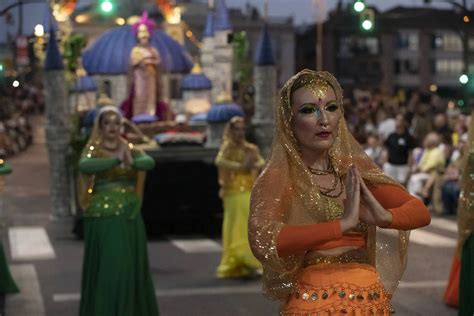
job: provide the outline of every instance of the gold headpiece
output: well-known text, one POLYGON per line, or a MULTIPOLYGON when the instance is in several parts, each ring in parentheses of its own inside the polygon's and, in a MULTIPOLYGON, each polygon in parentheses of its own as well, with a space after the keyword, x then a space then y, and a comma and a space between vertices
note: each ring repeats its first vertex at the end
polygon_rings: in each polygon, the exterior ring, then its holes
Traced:
POLYGON ((224 90, 223 89, 217 97, 216 103, 219 104, 225 103, 232 102, 232 99, 230 95, 224 90))
POLYGON ((114 105, 113 100, 104 93, 101 93, 97 101, 97 106, 101 107, 114 105))

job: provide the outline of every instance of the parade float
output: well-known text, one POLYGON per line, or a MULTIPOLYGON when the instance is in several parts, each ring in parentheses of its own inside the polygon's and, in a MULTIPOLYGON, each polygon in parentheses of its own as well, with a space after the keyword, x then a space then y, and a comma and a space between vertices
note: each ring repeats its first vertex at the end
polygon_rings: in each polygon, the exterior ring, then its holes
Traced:
MULTIPOLYGON (((236 66, 234 51, 236 44, 232 42, 232 27, 224 0, 210 1, 199 55, 192 58, 182 44, 183 23, 179 20, 179 10, 169 9, 165 1, 157 1, 164 18, 161 28, 145 11, 140 17, 127 19, 131 24, 112 27, 94 38, 92 43, 88 43, 77 60, 73 84, 69 85, 69 115, 74 118, 71 139, 72 152, 79 152, 100 106, 112 104, 119 107, 129 120, 129 129, 123 132, 135 145, 141 147, 156 160, 156 168, 148 173, 144 192, 143 213, 148 232, 152 234, 191 232, 217 233, 220 229, 222 204, 218 196, 217 172, 214 160, 221 142, 224 125, 234 116, 246 116, 243 108, 232 99, 241 100, 236 96, 234 74, 236 66), (98 99, 92 98, 96 90, 98 99), (96 104, 91 108, 91 99, 96 104)), ((264 27, 254 61, 256 113, 253 121, 248 117, 256 141, 265 153, 270 146, 273 123, 271 113, 276 90, 276 75, 268 33, 264 27)), ((82 47, 79 43, 72 47, 82 47)))

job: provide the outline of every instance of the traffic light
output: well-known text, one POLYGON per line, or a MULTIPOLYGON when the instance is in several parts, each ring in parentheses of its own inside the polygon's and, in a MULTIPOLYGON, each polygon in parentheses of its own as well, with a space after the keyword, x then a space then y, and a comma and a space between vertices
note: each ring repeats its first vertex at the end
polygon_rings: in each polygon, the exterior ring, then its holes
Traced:
POLYGON ((0 63, 0 72, 3 72, 4 67, 3 64, 0 63))
POLYGON ((360 15, 360 22, 361 28, 365 31, 372 31, 374 27, 375 21, 375 13, 373 9, 366 8, 360 15))
POLYGON ((462 74, 459 78, 459 82, 464 85, 468 83, 469 82, 469 78, 467 74, 462 74))
POLYGON ((114 5, 113 1, 115 0, 100 0, 99 4, 100 10, 102 13, 106 14, 110 14, 114 9, 114 5))
POLYGON ((366 7, 364 1, 362 0, 357 0, 355 1, 354 2, 353 7, 356 12, 359 13, 363 11, 364 11, 365 7, 366 7))

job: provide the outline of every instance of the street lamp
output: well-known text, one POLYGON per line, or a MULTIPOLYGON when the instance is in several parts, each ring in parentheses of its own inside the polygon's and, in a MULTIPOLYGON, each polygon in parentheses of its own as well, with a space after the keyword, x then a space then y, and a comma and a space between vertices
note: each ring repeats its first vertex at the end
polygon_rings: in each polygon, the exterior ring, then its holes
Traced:
POLYGON ((114 8, 114 6, 111 0, 104 0, 100 3, 100 7, 101 11, 107 14, 112 12, 114 8))
POLYGON ((353 5, 354 10, 359 13, 363 11, 364 11, 365 7, 365 3, 361 0, 356 0, 353 5))
POLYGON ((371 30, 373 26, 373 23, 369 20, 364 20, 362 23, 362 28, 367 31, 371 30))
POLYGON ((463 84, 467 84, 469 80, 468 76, 466 74, 462 74, 459 78, 460 83, 463 84))
POLYGON ((18 80, 14 80, 12 84, 13 87, 15 88, 19 87, 20 84, 18 80))
POLYGON ((44 29, 43 25, 39 24, 37 24, 34 28, 34 35, 37 37, 43 37, 44 35, 44 29))
POLYGON ((115 21, 117 25, 122 26, 126 24, 126 20, 122 17, 118 17, 115 21))
POLYGON ((375 13, 373 9, 367 8, 360 14, 360 20, 361 26, 364 31, 371 31, 374 27, 375 17, 375 13))

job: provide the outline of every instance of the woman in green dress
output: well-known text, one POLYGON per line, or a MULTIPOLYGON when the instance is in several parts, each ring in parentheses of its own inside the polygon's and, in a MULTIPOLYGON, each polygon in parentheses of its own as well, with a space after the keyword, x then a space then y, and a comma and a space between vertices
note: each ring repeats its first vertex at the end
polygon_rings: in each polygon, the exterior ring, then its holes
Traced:
MULTIPOLYGON (((19 290, 12 277, 10 273, 6 257, 4 251, 2 243, 0 243, 0 294, 9 294, 18 293, 19 290)), ((4 185, 3 180, 3 176, 11 173, 12 171, 11 167, 5 163, 3 159, 0 159, 0 192, 3 191, 3 187, 4 185)))
POLYGON ((97 116, 92 134, 79 163, 79 169, 81 173, 80 184, 80 203, 84 213, 84 225, 85 247, 83 267, 80 312, 80 316, 155 316, 159 314, 148 259, 145 229, 140 211, 145 171, 154 168, 154 159, 135 148, 121 137, 122 116, 115 106, 108 106, 101 109, 97 116))

